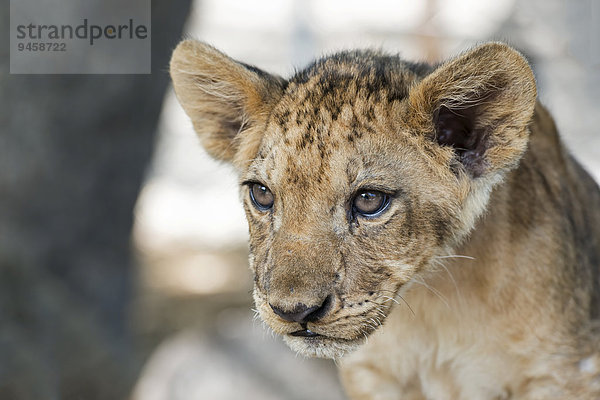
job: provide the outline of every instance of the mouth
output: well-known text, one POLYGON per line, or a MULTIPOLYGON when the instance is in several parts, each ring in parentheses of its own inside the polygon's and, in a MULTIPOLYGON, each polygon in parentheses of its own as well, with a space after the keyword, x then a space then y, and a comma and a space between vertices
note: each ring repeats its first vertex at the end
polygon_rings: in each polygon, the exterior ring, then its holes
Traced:
POLYGON ((319 334, 314 332, 307 328, 307 324, 303 323, 300 330, 289 333, 289 335, 296 337, 298 337, 313 338, 323 336, 319 334))
POLYGON ((308 357, 314 357, 330 359, 338 359, 358 348, 364 342, 364 338, 353 339, 343 339, 323 335, 312 331, 305 326, 301 326, 302 329, 284 335, 283 339, 289 347, 301 354, 308 357))

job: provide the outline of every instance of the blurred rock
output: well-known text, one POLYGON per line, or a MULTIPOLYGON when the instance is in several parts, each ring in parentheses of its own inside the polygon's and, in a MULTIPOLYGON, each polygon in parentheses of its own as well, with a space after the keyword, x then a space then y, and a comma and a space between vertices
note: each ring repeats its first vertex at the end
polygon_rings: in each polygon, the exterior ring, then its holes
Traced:
MULTIPOLYGON (((127 397, 139 366, 131 339, 128 310, 132 292, 132 266, 129 244, 133 218, 132 211, 152 149, 155 130, 168 80, 165 70, 171 50, 179 39, 189 7, 189 0, 163 1, 152 1, 152 75, 9 75, 9 57, 8 40, 0 44, 0 223, 0 398, 10 400, 52 400, 56 399, 117 400, 127 397)), ((9 27, 8 1, 0 7, 0 21, 3 27, 9 27)), ((103 2, 93 0, 100 9, 103 2)))

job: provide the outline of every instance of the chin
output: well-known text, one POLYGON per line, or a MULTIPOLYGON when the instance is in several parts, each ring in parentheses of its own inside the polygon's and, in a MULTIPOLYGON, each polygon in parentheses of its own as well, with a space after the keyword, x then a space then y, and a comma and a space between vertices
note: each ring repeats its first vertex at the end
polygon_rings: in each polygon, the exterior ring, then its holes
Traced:
POLYGON ((352 340, 330 338, 325 336, 309 337, 296 337, 288 335, 284 335, 283 338, 285 343, 294 351, 307 357, 313 357, 331 359, 338 359, 354 351, 365 342, 364 338, 352 340))

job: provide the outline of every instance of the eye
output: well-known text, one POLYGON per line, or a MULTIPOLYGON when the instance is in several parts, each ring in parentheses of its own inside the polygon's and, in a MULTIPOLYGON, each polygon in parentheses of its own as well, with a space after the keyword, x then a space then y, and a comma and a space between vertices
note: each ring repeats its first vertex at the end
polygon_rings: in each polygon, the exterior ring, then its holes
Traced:
POLYGON ((390 202, 390 197, 386 194, 378 191, 366 190, 358 192, 352 201, 352 206, 353 212, 368 218, 373 218, 378 216, 386 209, 390 202))
POLYGON ((272 193, 266 186, 259 183, 251 183, 249 192, 250 194, 250 198, 254 206, 261 211, 266 211, 272 208, 274 201, 274 197, 272 193))

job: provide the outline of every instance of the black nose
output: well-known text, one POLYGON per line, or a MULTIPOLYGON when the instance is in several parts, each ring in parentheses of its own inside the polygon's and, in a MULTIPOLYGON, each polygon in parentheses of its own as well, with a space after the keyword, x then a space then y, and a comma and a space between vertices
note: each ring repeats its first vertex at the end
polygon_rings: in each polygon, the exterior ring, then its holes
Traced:
POLYGON ((269 303, 270 306, 275 313, 283 319, 292 322, 297 322, 303 324, 310 322, 314 322, 324 317, 328 312, 331 306, 334 297, 330 295, 319 305, 313 306, 310 307, 302 303, 298 303, 292 310, 288 311, 273 305, 274 304, 269 303))

